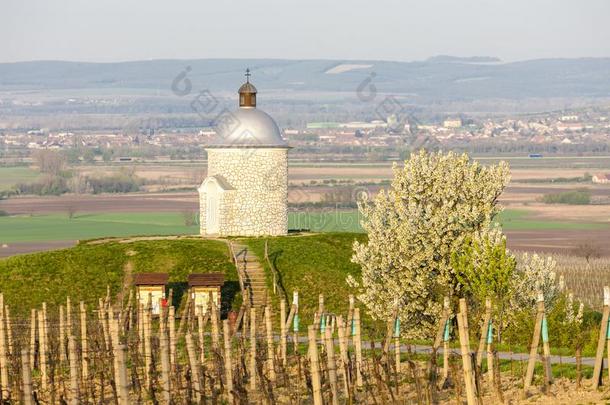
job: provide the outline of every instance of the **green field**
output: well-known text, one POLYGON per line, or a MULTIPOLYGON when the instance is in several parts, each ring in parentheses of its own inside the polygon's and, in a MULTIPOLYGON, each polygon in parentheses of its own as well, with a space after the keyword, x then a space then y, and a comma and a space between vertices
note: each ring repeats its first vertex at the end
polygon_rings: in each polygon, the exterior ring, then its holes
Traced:
POLYGON ((609 225, 602 223, 594 223, 569 221, 547 220, 532 219, 530 213, 526 210, 508 209, 501 212, 498 216, 498 220, 501 224, 504 230, 584 230, 607 229, 609 225))
MULTIPOLYGON (((363 232, 360 222, 361 218, 357 210, 339 211, 334 211, 316 212, 306 212, 292 213, 289 217, 289 228, 294 229, 308 229, 315 232, 363 232)), ((530 218, 530 213, 525 210, 506 209, 498 215, 498 219, 504 230, 581 230, 604 229, 609 226, 606 224, 563 221, 551 220, 534 220, 530 218)))
MULTIPOLYGON (((95 214, 78 214, 70 220, 65 214, 54 214, 34 216, 16 216, 0 217, 0 243, 8 243, 67 240, 79 240, 114 236, 118 237, 140 235, 190 235, 199 233, 198 225, 186 226, 182 215, 178 213, 97 213, 95 214)), ((315 232, 362 232, 358 210, 337 211, 324 211, 290 212, 289 217, 289 229, 309 230, 315 232)), ((589 230, 606 228, 607 224, 543 220, 531 220, 526 210, 506 210, 498 216, 504 230, 589 230)))
POLYGON ((57 214, 34 216, 24 216, 0 217, 0 242, 5 243, 59 240, 79 240, 113 236, 150 235, 173 235, 198 234, 198 226, 185 226, 182 215, 178 213, 121 213, 119 214, 80 214, 70 219, 64 214, 57 214))
POLYGON ((25 182, 30 182, 35 180, 39 176, 39 172, 35 170, 31 169, 27 167, 0 167, 0 191, 8 190, 12 188, 15 184, 25 182))

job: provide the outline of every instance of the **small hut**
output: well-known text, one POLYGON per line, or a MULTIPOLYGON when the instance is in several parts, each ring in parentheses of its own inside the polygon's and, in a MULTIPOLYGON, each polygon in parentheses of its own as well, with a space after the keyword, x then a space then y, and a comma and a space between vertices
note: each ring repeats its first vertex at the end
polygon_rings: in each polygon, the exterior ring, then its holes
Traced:
POLYGON ((211 295, 214 303, 220 308, 221 298, 221 288, 224 283, 225 278, 223 273, 193 273, 188 276, 189 291, 195 306, 195 314, 197 315, 201 312, 205 314, 209 306, 209 301, 211 295))
POLYGON ((136 295, 138 302, 146 307, 150 296, 152 299, 152 315, 159 315, 161 311, 161 305, 166 306, 166 296, 165 292, 169 276, 167 273, 137 273, 134 278, 134 284, 136 288, 136 295))

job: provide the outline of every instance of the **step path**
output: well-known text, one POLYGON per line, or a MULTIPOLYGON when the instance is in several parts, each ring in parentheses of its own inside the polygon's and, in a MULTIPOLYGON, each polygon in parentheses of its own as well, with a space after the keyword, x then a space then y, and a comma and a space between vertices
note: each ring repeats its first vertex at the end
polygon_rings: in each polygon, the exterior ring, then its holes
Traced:
POLYGON ((250 304, 252 308, 260 308, 265 306, 268 293, 264 268, 255 254, 245 245, 241 243, 233 241, 228 241, 232 246, 235 257, 237 270, 243 277, 244 289, 250 291, 250 304))

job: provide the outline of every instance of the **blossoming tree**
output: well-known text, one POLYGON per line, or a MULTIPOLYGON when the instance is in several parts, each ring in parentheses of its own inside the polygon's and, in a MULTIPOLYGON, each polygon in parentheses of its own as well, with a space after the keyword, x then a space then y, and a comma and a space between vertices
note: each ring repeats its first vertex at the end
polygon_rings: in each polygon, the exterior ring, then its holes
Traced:
POLYGON ((443 295, 452 295, 457 285, 457 280, 450 263, 452 253, 458 249, 466 238, 490 227, 494 216, 498 213, 497 199, 509 180, 509 168, 505 162, 492 166, 484 166, 470 160, 466 154, 458 155, 454 153, 429 153, 422 150, 406 161, 404 167, 394 166, 394 177, 389 190, 380 192, 372 201, 364 200, 359 203, 363 229, 368 233, 368 241, 363 243, 355 242, 352 261, 361 265, 362 271, 361 279, 347 278, 350 284, 359 288, 358 298, 376 320, 390 320, 396 313, 407 328, 402 328, 409 337, 429 337, 442 309, 443 295))

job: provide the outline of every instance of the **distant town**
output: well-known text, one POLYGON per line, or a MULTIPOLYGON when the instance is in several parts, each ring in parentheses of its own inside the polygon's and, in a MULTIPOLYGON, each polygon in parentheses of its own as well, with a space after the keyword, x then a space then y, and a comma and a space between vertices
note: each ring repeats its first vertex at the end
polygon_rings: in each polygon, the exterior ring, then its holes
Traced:
MULTIPOLYGON (((388 160, 404 158, 410 150, 421 148, 462 150, 481 155, 521 154, 534 157, 556 154, 607 154, 610 148, 610 110, 597 108, 583 111, 534 114, 505 118, 471 118, 467 114, 449 115, 435 122, 420 122, 415 116, 405 117, 394 115, 370 121, 330 122, 326 121, 308 122, 300 127, 283 126, 283 135, 294 148, 291 159, 345 159, 388 160)), ((129 161, 148 158, 175 160, 191 159, 198 160, 204 157, 203 145, 216 134, 212 125, 199 128, 177 128, 141 127, 122 130, 82 130, 64 131, 41 128, 0 129, 0 156, 13 162, 28 158, 32 151, 43 149, 67 151, 74 161, 129 161)))

